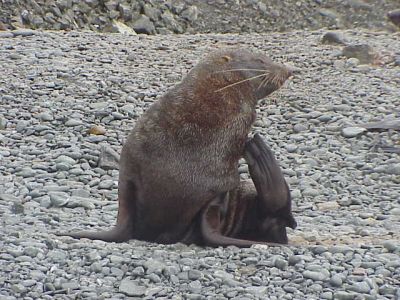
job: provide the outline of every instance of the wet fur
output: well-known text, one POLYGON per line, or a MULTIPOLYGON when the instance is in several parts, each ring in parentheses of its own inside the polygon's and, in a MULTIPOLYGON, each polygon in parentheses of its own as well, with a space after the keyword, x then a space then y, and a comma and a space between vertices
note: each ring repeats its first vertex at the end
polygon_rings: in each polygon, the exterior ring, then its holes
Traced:
POLYGON ((244 155, 247 136, 255 119, 255 107, 258 100, 277 90, 291 74, 285 66, 273 62, 265 55, 242 49, 227 49, 214 52, 197 64, 180 83, 168 91, 143 114, 128 137, 121 154, 119 185, 119 211, 115 227, 109 231, 65 233, 75 238, 86 238, 117 242, 137 239, 162 243, 183 242, 214 246, 225 245, 249 246, 257 242, 287 243, 286 226, 291 226, 281 220, 286 218, 290 200, 281 188, 286 184, 282 176, 257 163, 256 148, 260 153, 266 149, 255 143, 246 150, 251 175, 255 185, 239 182, 238 161, 244 155), (279 182, 279 192, 271 192, 275 187, 256 177, 264 176, 266 172, 279 182), (261 201, 264 211, 260 216, 255 211, 261 201), (259 193, 264 191, 277 197, 271 199, 259 193))

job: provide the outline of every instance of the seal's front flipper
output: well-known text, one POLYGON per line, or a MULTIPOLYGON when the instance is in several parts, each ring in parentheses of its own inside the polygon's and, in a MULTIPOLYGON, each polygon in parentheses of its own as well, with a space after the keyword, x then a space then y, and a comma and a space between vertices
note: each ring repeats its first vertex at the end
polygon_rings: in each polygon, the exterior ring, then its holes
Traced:
POLYGON ((131 237, 130 232, 127 231, 126 228, 122 228, 117 225, 118 226, 116 226, 110 230, 106 231, 82 231, 70 233, 56 233, 57 236, 67 236, 78 239, 85 238, 93 240, 100 240, 108 242, 124 242, 128 241, 131 237))
POLYGON ((136 201, 136 189, 134 184, 128 180, 120 179, 123 177, 120 175, 118 195, 119 207, 118 211, 117 224, 112 229, 103 231, 82 231, 70 233, 57 233, 58 236, 69 236, 77 239, 84 238, 95 240, 100 240, 108 242, 124 242, 134 238, 134 221, 136 201))

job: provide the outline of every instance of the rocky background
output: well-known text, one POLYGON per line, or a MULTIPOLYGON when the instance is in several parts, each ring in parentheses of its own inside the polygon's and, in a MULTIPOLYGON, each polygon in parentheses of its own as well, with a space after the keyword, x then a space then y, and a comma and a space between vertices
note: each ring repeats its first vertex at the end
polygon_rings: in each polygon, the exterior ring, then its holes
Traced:
MULTIPOLYGON (((31 299, 208 299, 273 299, 400 300, 400 36, 396 26, 388 21, 385 13, 396 8, 396 1, 98 1, 20 1, 0 0, 0 118, 0 300, 31 299), (242 46, 266 52, 274 60, 291 65, 300 71, 281 89, 260 103, 253 132, 259 132, 275 153, 290 186, 298 228, 289 231, 290 246, 276 247, 254 246, 248 249, 187 246, 181 244, 161 245, 134 240, 119 244, 59 237, 54 233, 82 229, 106 229, 115 223, 117 211, 118 156, 126 137, 138 118, 164 92, 182 78, 201 56, 210 51, 227 45, 242 46), (367 129, 364 123, 387 120, 386 127, 367 129), (187 32, 183 35, 135 35, 140 32, 149 33, 187 32), (228 31, 237 31, 243 34, 219 34, 228 31), (129 33, 103 34, 96 31, 129 33), (282 33, 272 32, 292 29, 296 30, 282 33), (356 27, 349 30, 337 29, 343 27, 356 27)), ((242 162, 239 168, 242 178, 249 178, 247 166, 242 162)))
POLYGON ((326 27, 339 29, 359 27, 382 30, 396 30, 395 26, 388 22, 387 13, 392 10, 399 8, 399 0, 304 0, 300 1, 292 0, 262 0, 160 0, 106 0, 0 0, 0 27, 11 29, 23 27, 34 29, 59 30, 87 30, 103 32, 131 32, 151 34, 184 33, 207 33, 264 32, 287 31, 297 29, 303 29, 312 30, 326 27))

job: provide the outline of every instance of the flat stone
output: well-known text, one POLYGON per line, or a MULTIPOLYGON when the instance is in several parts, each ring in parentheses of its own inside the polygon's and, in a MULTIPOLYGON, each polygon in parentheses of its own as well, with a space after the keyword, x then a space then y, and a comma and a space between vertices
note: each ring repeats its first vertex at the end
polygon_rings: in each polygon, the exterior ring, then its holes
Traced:
POLYGON ((135 297, 140 297, 145 295, 146 291, 146 287, 138 285, 139 284, 135 281, 125 278, 120 282, 119 291, 120 292, 128 296, 135 297))
POLYGON ((303 272, 303 276, 306 278, 311 279, 315 281, 324 281, 329 277, 324 273, 322 272, 312 271, 307 270, 303 272))
POLYGON ((348 138, 356 137, 356 136, 360 135, 366 131, 367 129, 360 127, 347 127, 342 129, 342 136, 348 138))

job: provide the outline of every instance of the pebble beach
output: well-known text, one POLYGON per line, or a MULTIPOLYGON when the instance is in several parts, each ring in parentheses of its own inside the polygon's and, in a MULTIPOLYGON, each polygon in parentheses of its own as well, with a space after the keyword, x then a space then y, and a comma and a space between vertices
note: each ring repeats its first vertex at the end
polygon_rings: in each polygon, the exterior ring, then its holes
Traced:
MULTIPOLYGON (((261 34, 134 35, 70 32, 23 30, 0 32, 0 299, 292 299, 400 299, 400 154, 384 150, 400 147, 400 132, 395 130, 366 131, 361 124, 400 116, 400 33, 345 30, 339 32, 354 44, 367 44, 383 58, 377 63, 364 64, 356 58, 347 58, 342 55, 342 46, 320 43, 325 30, 261 34), (118 166, 115 162, 129 132, 146 109, 190 70, 202 56, 215 49, 227 46, 242 47, 265 52, 274 60, 300 69, 281 89, 259 103, 253 134, 258 131, 273 150, 289 183, 293 201, 293 212, 299 227, 289 231, 289 245, 280 247, 254 246, 250 249, 197 247, 180 244, 162 245, 133 240, 119 244, 57 236, 56 232, 86 229, 98 230, 109 228, 115 223, 117 214, 118 166)), ((238 169, 244 179, 249 178, 247 165, 242 162, 238 169)))

